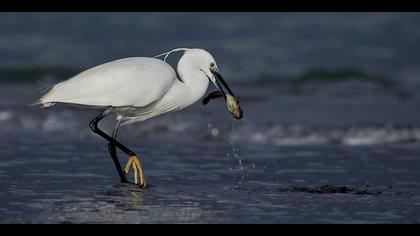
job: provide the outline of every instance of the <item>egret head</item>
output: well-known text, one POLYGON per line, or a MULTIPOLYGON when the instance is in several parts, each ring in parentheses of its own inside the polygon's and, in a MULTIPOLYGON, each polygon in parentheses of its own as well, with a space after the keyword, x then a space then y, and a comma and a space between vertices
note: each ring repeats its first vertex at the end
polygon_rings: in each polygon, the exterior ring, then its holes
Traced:
POLYGON ((228 85, 221 75, 219 69, 215 60, 210 53, 203 49, 197 49, 179 48, 159 55, 155 57, 157 57, 165 55, 164 61, 168 57, 170 53, 178 51, 184 51, 184 54, 181 58, 178 64, 178 73, 182 74, 187 73, 197 73, 195 72, 203 73, 220 91, 220 95, 215 95, 213 92, 214 97, 223 96, 227 102, 229 112, 237 119, 242 119, 242 111, 240 108, 239 102, 236 98, 233 92, 228 85), (227 91, 226 93, 222 86, 223 85, 227 91))
POLYGON ((243 113, 240 107, 239 102, 235 97, 233 92, 228 85, 219 72, 219 69, 214 59, 211 54, 206 51, 202 49, 191 49, 186 52, 189 57, 193 58, 194 64, 205 74, 208 79, 212 81, 215 86, 219 89, 221 94, 225 99, 227 103, 229 112, 237 119, 242 119, 243 113), (227 93, 223 90, 222 85, 224 86, 227 91, 227 93))
POLYGON ((219 69, 215 60, 210 53, 203 49, 190 49, 185 52, 184 56, 189 59, 189 63, 206 75, 206 76, 224 95, 226 94, 221 85, 223 85, 227 90, 228 94, 234 96, 232 91, 227 84, 221 75, 219 69))

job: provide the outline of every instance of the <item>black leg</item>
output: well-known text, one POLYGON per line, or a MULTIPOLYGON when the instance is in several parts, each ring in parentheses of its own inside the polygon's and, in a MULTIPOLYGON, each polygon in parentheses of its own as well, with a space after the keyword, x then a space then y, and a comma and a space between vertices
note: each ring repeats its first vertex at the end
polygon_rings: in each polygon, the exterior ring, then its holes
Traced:
POLYGON ((126 183, 128 182, 125 177, 125 175, 120 165, 116 152, 116 147, 117 147, 130 156, 135 156, 135 153, 123 145, 113 138, 109 136, 104 132, 98 128, 98 123, 112 111, 112 108, 108 108, 91 121, 89 125, 92 131, 97 134, 109 141, 108 148, 109 151, 114 163, 119 175, 121 179, 121 182, 126 183))
MULTIPOLYGON (((108 145, 108 149, 111 156, 113 160, 119 175, 122 183, 128 183, 128 182, 125 176, 126 173, 122 171, 119 160, 117 155, 116 148, 114 144, 110 142, 108 145)), ((114 129, 112 136, 113 139, 116 140, 121 119, 120 121, 119 119, 114 129)))
POLYGON ((122 169, 116 152, 116 146, 111 143, 108 144, 108 149, 111 156, 113 160, 115 166, 117 170, 120 177, 122 183, 128 183, 127 178, 126 180, 125 174, 122 169))
POLYGON ((98 122, 101 120, 113 110, 111 109, 107 109, 90 122, 90 127, 93 132, 99 135, 105 139, 109 142, 113 144, 129 156, 135 156, 136 154, 128 148, 119 142, 108 135, 98 128, 98 122))

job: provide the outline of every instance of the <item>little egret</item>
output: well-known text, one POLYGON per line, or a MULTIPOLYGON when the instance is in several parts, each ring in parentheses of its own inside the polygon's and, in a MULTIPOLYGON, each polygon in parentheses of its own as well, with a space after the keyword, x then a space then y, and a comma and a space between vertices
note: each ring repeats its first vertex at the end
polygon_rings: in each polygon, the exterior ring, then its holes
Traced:
POLYGON ((119 126, 137 122, 142 122, 146 120, 168 112, 180 110, 191 105, 204 96, 210 79, 220 91, 208 99, 223 96, 227 101, 228 109, 236 119, 242 119, 242 111, 239 106, 239 102, 235 99, 232 91, 219 73, 218 66, 210 53, 202 49, 178 48, 154 57, 134 57, 121 59, 102 64, 84 71, 69 79, 56 84, 36 102, 44 107, 49 107, 57 103, 68 104, 95 109, 101 109, 101 113, 90 122, 89 126, 92 131, 107 140, 108 148, 122 183, 128 183, 126 176, 132 167, 134 171, 134 184, 139 185, 145 188, 147 186, 141 162, 134 152, 116 140, 119 126), (98 128, 98 122, 110 114, 115 114, 117 121, 111 137, 98 128), (174 69, 165 60, 170 54, 177 51, 184 52, 177 65, 178 79, 174 69), (116 147, 128 155, 128 162, 123 172, 117 156, 116 147), (228 90, 226 94, 220 83, 228 90), (157 58, 162 56, 166 57, 162 60, 157 58))

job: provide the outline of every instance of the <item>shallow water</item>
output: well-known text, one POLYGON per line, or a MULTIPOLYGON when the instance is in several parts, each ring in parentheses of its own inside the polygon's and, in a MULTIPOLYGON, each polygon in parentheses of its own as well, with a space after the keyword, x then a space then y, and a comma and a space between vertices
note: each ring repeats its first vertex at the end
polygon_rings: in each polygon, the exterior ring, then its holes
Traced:
POLYGON ((307 146, 303 147, 279 147, 260 145, 240 145, 238 155, 242 157, 245 177, 240 176, 229 167, 237 168, 237 160, 225 156, 231 149, 229 143, 179 142, 165 143, 156 148, 156 141, 146 141, 139 145, 129 142, 132 147, 140 153, 147 178, 152 186, 145 190, 129 185, 118 185, 118 178, 102 140, 95 138, 80 140, 70 140, 65 136, 36 136, 22 135, 19 141, 13 143, 3 142, 1 147, 4 152, 0 166, 0 203, 0 222, 5 223, 288 223, 414 223, 420 222, 419 165, 418 155, 420 144, 409 144, 386 147, 307 146), (353 187, 358 191, 347 193, 321 194, 302 191, 286 191, 290 188, 320 187, 325 185, 353 187))
MULTIPOLYGON (((255 89, 239 86, 235 87, 243 97, 244 120, 233 122, 222 100, 212 102, 206 107, 198 103, 186 110, 150 120, 141 125, 121 127, 119 139, 140 155, 150 188, 142 190, 130 185, 119 185, 117 175, 107 151, 106 143, 90 131, 87 124, 98 112, 59 106, 44 110, 30 104, 40 93, 30 84, 2 86, 0 95, 5 99, 15 93, 23 95, 12 100, 0 99, 1 118, 0 149, 0 223, 7 223, 389 223, 416 223, 420 222, 419 167, 420 138, 418 124, 419 111, 412 108, 417 98, 402 102, 399 97, 370 95, 370 99, 350 97, 331 100, 331 94, 301 96, 286 93, 262 100, 252 99, 255 89), (354 190, 344 193, 318 192, 312 190, 328 186, 329 190, 342 187, 354 190)), ((109 131, 115 122, 108 118, 100 126, 109 131)), ((126 157, 120 154, 120 161, 125 165, 126 157)), ((264 95, 270 94, 271 89, 265 88, 264 95)))

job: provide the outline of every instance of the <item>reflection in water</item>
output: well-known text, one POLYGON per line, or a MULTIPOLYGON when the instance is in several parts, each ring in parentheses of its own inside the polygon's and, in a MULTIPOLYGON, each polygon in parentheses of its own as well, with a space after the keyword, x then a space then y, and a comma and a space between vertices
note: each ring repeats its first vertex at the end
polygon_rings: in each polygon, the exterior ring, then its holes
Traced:
POLYGON ((143 202, 144 195, 144 191, 147 191, 135 185, 131 184, 117 184, 119 185, 114 185, 108 188, 108 189, 105 193, 105 195, 112 197, 112 199, 119 203, 118 205, 120 205, 123 209, 128 210, 140 210, 143 202))
POLYGON ((202 221, 204 217, 211 218, 211 212, 203 209, 200 205, 199 201, 191 201, 191 198, 180 193, 173 192, 159 193, 152 188, 144 190, 130 184, 119 184, 108 187, 103 194, 95 195, 93 199, 74 198, 51 201, 44 200, 30 206, 38 209, 37 217, 30 220, 30 222, 71 223, 155 223, 161 222, 190 223, 202 221))

